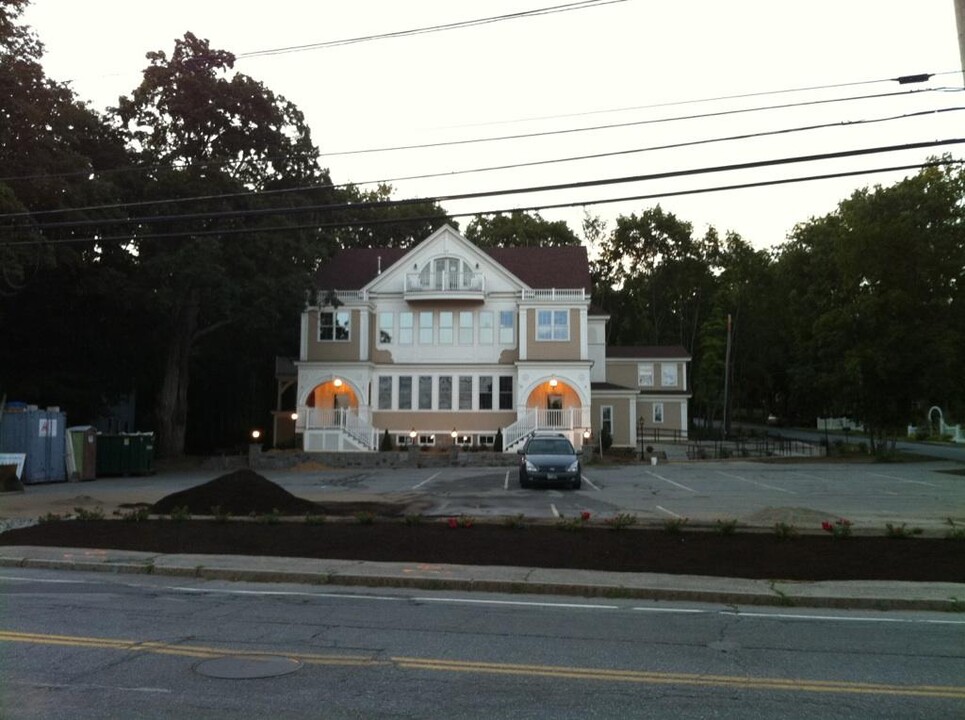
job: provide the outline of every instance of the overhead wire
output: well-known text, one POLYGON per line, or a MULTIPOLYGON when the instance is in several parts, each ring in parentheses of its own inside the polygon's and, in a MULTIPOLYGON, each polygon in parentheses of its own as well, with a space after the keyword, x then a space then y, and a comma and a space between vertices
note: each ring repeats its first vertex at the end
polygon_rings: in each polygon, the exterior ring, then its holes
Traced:
POLYGON ((395 200, 288 207, 263 208, 125 218, 104 218, 10 226, 5 229, 46 229, 133 224, 159 223, 179 221, 253 217, 269 215, 292 215, 310 212, 385 208, 427 203, 437 203, 477 199, 507 195, 517 195, 597 187, 707 174, 757 169, 792 164, 858 157, 892 152, 927 149, 965 143, 965 137, 937 140, 777 158, 738 163, 591 180, 442 195, 395 200))
POLYGON ((87 243, 100 244, 193 237, 219 236, 286 231, 339 229, 440 220, 461 217, 472 217, 519 212, 530 212, 669 198, 718 192, 784 185, 815 181, 912 170, 930 167, 965 164, 965 160, 936 160, 902 165, 821 174, 790 178, 782 178, 701 188, 609 198, 586 199, 561 203, 532 205, 527 207, 517 206, 495 210, 437 214, 399 218, 380 218, 358 219, 326 223, 314 223, 268 227, 235 228, 220 230, 204 230, 193 232, 155 233, 138 235, 130 234, 111 236, 80 237, 15 241, 0 244, 7 247, 41 245, 57 245, 87 243))
MULTIPOLYGON (((466 138, 456 140, 317 153, 316 158, 344 156, 455 146, 511 140, 528 139, 656 124, 705 119, 751 113, 837 103, 915 95, 937 92, 962 91, 962 88, 941 87, 811 100, 798 102, 730 109, 722 111, 665 117, 581 127, 477 138, 466 138)), ((212 159, 187 163, 155 164, 94 170, 90 168, 82 170, 59 173, 38 173, 26 175, 0 177, 0 182, 62 177, 133 172, 143 172, 165 168, 178 169, 193 167, 220 167, 238 164, 248 161, 235 159, 216 160, 212 159)), ((292 156, 269 156, 261 159, 265 161, 287 158, 292 156)))
POLYGON ((605 158, 718 143, 769 137, 821 129, 844 128, 861 125, 881 123, 965 110, 965 106, 956 106, 875 118, 824 123, 687 141, 613 151, 457 170, 335 184, 316 184, 263 190, 115 203, 0 214, 0 219, 19 217, 33 217, 96 210, 119 209, 246 197, 259 197, 328 189, 390 184, 395 182, 427 179, 479 173, 605 158))
POLYGON ((488 17, 427 26, 392 32, 365 35, 356 37, 269 49, 236 53, 236 59, 248 59, 315 50, 387 39, 392 39, 473 27, 507 21, 594 8, 626 2, 626 0, 583 0, 581 1, 488 17))

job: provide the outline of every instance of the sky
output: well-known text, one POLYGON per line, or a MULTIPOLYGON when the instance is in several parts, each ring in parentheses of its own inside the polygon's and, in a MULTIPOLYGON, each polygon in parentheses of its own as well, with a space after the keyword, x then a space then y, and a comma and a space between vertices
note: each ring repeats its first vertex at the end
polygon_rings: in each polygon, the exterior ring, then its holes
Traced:
MULTIPOLYGON (((812 0, 794 3, 758 0, 628 0, 457 29, 248 58, 246 53, 403 31, 564 5, 573 0, 353 0, 349 2, 294 0, 165 0, 164 4, 121 0, 34 0, 23 17, 47 47, 43 64, 49 77, 70 83, 79 97, 101 111, 137 87, 149 50, 173 51, 174 40, 188 31, 240 56, 235 67, 299 106, 335 183, 392 180, 395 198, 437 196, 602 180, 965 137, 965 102, 953 0, 812 0), (902 85, 888 79, 923 73, 935 74, 928 82, 902 85), (736 136, 740 139, 656 150, 650 148, 736 136), (587 154, 605 156, 576 161, 557 161, 587 154), (798 106, 745 112, 753 108, 789 104, 798 106), (383 149, 427 144, 438 146, 398 150, 383 149), (530 137, 475 142, 510 135, 530 137), (791 131, 754 138, 745 135, 791 131)), ((579 235, 585 210, 614 226, 616 216, 639 213, 658 203, 703 234, 709 227, 736 232, 758 249, 781 244, 796 224, 825 215, 858 188, 896 182, 915 170, 743 189, 585 205, 590 202, 914 164, 945 152, 965 158, 965 145, 949 146, 612 184, 443 202, 449 213, 470 213, 571 203, 576 207, 540 210, 544 219, 566 220, 579 235)), ((471 218, 459 217, 463 230, 471 218)))

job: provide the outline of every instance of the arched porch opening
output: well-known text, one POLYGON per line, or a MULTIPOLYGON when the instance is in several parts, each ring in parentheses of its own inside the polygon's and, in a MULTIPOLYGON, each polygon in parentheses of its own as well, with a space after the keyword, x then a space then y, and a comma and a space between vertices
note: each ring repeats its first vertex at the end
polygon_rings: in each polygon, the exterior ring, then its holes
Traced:
POLYGON ((358 415, 359 403, 359 394, 351 384, 342 378, 335 377, 317 385, 309 391, 305 403, 305 409, 304 428, 344 427, 349 418, 358 415))

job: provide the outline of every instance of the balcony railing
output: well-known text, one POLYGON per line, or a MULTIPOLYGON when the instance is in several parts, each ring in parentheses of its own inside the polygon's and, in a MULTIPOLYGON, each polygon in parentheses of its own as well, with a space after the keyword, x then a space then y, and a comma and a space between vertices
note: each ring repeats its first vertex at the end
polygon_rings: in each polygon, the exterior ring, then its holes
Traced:
POLYGON ((524 300, 538 300, 563 301, 584 300, 589 296, 584 288, 568 289, 547 288, 545 289, 523 289, 520 297, 524 300))
POLYGON ((408 273, 405 277, 405 296, 422 295, 468 297, 477 296, 482 297, 485 292, 485 276, 481 273, 452 272, 444 271, 430 274, 427 280, 419 273, 408 273))

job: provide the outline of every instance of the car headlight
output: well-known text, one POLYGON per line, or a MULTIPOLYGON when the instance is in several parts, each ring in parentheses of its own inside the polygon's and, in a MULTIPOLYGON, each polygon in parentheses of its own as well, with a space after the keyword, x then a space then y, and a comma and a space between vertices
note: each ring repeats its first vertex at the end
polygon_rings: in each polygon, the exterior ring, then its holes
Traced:
POLYGON ((539 472, 539 469, 531 462, 527 460, 525 463, 525 467, 528 473, 529 472, 539 472))
POLYGON ((579 460, 575 460, 573 463, 568 466, 567 471, 568 472, 577 472, 579 469, 579 460))

